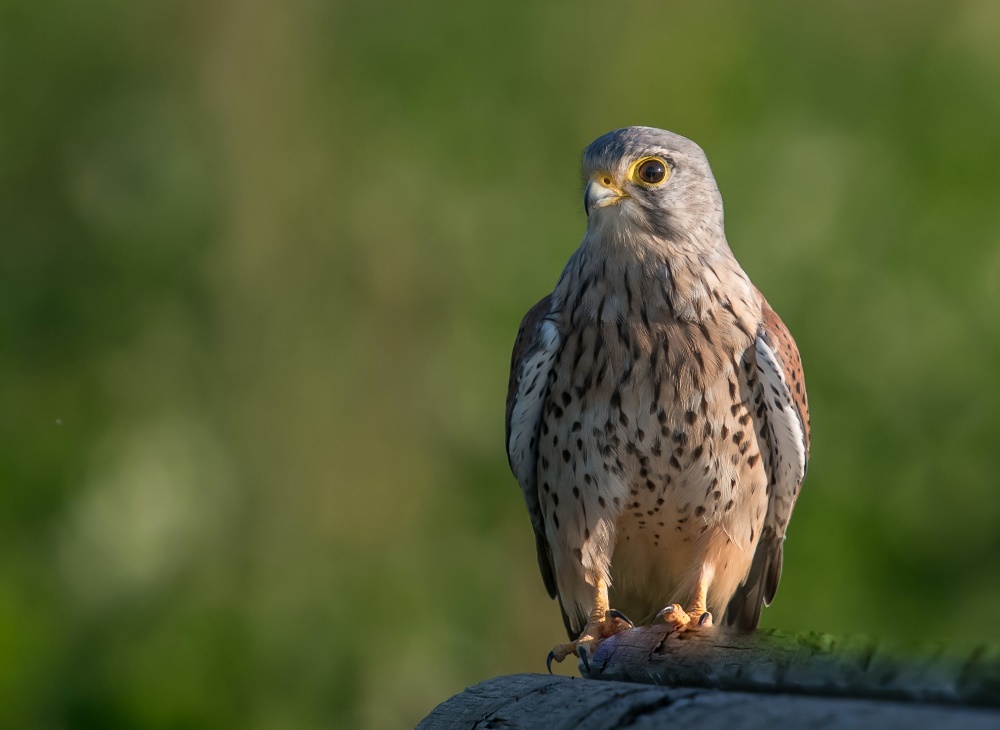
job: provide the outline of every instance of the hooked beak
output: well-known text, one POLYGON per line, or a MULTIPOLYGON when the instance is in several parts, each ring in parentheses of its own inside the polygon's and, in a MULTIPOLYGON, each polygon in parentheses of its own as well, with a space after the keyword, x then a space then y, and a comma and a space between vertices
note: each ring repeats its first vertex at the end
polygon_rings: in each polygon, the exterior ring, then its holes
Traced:
POLYGON ((615 184, 612 177, 607 173, 599 172, 592 177, 585 188, 585 211, 588 217, 592 209, 607 207, 616 204, 623 199, 630 197, 615 184))

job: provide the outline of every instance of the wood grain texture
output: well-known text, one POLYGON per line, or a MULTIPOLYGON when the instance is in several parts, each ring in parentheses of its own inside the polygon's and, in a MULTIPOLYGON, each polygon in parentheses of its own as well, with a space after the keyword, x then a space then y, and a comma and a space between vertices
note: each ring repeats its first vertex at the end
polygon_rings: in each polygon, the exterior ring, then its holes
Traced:
POLYGON ((739 634, 719 630, 675 634, 664 624, 619 633, 604 642, 591 661, 587 680, 527 673, 493 679, 475 686, 439 705, 418 727, 423 728, 569 728, 672 727, 678 723, 695 722, 699 730, 742 728, 929 728, 1000 728, 1000 647, 984 647, 960 656, 947 652, 944 647, 926 647, 910 652, 866 637, 839 638, 817 633, 789 635, 773 631, 739 634))
POLYGON ((1000 727, 1000 711, 974 708, 859 699, 733 692, 714 689, 674 688, 615 681, 597 681, 536 674, 522 674, 491 679, 470 688, 439 705, 418 726, 420 730, 489 728, 562 730, 575 729, 696 727, 700 730, 769 730, 806 727, 908 730, 931 728, 938 730, 975 730, 1000 727))
POLYGON ((604 642, 591 662, 590 678, 634 682, 672 687, 696 687, 740 691, 830 696, 1000 707, 1000 647, 982 647, 963 656, 949 655, 943 647, 927 647, 909 652, 866 637, 838 638, 818 633, 792 635, 762 630, 752 634, 729 633, 723 630, 672 634, 664 624, 622 632, 604 642))

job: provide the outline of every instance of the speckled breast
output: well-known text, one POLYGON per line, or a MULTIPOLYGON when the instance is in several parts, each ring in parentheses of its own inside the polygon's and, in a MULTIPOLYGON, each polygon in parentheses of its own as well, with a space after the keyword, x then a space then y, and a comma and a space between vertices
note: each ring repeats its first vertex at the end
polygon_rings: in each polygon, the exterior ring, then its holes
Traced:
POLYGON ((615 545, 610 574, 620 608, 643 612, 659 610, 687 588, 684 578, 709 552, 732 551, 732 558, 724 557, 716 580, 738 583, 746 572, 766 510, 766 480, 749 407, 753 370, 741 366, 734 353, 729 359, 710 356, 703 329, 674 322, 661 325, 593 323, 565 336, 544 412, 539 449, 539 488, 543 514, 559 533, 555 546, 580 560, 602 524, 612 523, 615 545))

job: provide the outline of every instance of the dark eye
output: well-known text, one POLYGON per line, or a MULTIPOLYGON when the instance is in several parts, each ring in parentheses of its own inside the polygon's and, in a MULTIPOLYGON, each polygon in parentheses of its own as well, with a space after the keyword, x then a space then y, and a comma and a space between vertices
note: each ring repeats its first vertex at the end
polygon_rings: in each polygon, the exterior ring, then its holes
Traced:
POLYGON ((643 161, 636 170, 637 178, 641 181, 648 184, 656 184, 661 182, 665 179, 667 171, 665 164, 662 160, 653 158, 643 161))

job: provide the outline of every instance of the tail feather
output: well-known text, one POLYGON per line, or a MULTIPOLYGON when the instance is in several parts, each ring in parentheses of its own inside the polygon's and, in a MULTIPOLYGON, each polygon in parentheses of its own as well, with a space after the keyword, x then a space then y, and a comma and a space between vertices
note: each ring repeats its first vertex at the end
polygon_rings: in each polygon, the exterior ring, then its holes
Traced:
POLYGON ((726 609, 723 621, 725 625, 747 632, 752 631, 758 626, 763 606, 771 604, 775 595, 781 574, 783 558, 783 538, 779 538, 771 527, 764 527, 748 575, 731 599, 726 609))

